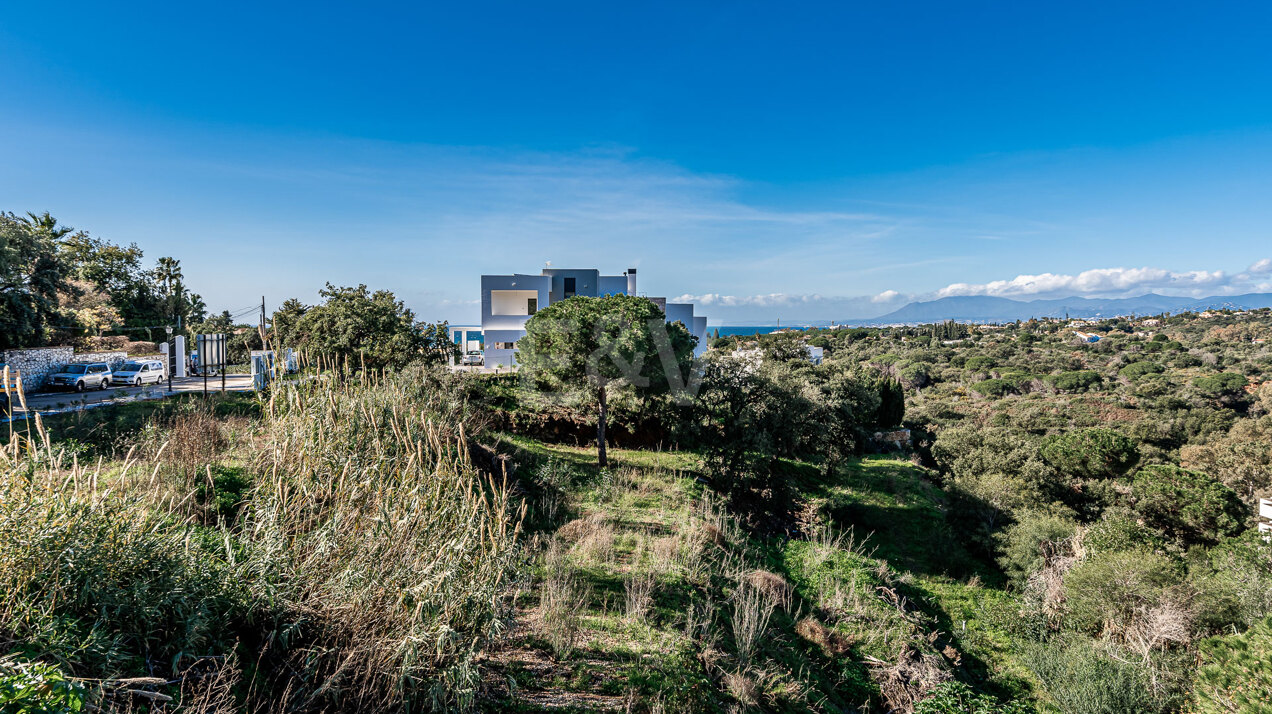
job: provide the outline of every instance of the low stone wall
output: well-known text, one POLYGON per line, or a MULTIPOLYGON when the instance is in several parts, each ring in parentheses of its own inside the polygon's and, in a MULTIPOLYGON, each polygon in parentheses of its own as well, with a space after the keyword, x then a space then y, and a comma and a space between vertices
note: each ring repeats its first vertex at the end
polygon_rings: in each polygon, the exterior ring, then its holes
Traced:
POLYGON ((21 373, 24 392, 34 392, 44 387, 48 375, 65 365, 71 363, 106 362, 114 369, 128 359, 128 355, 122 351, 84 353, 76 354, 71 346, 12 350, 0 352, 0 362, 21 373))
POLYGON ((76 363, 105 362, 109 364, 112 370, 117 368, 130 358, 126 351, 111 351, 107 352, 76 353, 69 362, 76 363))

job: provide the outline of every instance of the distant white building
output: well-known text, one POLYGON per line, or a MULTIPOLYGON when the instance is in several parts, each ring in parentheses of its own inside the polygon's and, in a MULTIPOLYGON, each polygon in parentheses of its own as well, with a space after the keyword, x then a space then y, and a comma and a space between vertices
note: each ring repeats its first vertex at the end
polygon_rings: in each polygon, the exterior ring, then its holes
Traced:
MULTIPOLYGON (((486 367, 505 366, 510 367, 516 364, 515 355, 517 341, 526 334, 524 327, 527 320, 540 309, 558 301, 576 296, 599 297, 614 295, 638 296, 636 269, 631 267, 621 275, 611 276, 601 275, 597 269, 544 268, 540 274, 481 275, 481 331, 484 349, 484 363, 486 367)), ((700 355, 707 347, 707 317, 696 315, 692 303, 668 303, 666 298, 650 297, 664 312, 668 322, 680 322, 699 340, 694 355, 700 355)))

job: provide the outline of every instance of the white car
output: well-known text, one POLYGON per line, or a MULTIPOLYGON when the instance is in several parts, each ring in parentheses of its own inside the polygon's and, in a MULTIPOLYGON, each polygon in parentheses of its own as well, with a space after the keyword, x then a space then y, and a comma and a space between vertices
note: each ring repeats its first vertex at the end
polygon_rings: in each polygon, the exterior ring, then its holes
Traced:
POLYGON ((480 366, 484 364, 484 356, 482 352, 474 350, 472 350, 462 357, 461 364, 465 366, 480 366))
POLYGON ((162 362, 157 360, 146 360, 142 361, 129 361, 114 370, 112 380, 115 384, 138 386, 148 383, 160 383, 165 379, 164 366, 162 362))

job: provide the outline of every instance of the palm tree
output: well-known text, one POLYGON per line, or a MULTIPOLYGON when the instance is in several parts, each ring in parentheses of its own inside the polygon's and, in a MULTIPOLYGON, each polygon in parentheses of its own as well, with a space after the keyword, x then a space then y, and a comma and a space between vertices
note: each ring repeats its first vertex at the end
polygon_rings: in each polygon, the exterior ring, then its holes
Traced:
POLYGON ((165 295, 171 297, 176 291, 175 287, 180 286, 183 276, 180 266, 179 260, 169 257, 160 257, 157 262, 157 266, 154 272, 156 280, 163 286, 165 295))
POLYGON ((48 236, 58 242, 64 237, 74 232, 74 228, 58 224, 57 220, 47 211, 40 215, 31 212, 27 212, 27 217, 17 219, 30 226, 34 231, 48 236))
POLYGON ((170 257, 160 257, 153 273, 155 281, 162 287, 167 309, 168 317, 171 321, 175 322, 183 311, 180 309, 184 300, 186 291, 182 282, 183 276, 178 259, 170 257))

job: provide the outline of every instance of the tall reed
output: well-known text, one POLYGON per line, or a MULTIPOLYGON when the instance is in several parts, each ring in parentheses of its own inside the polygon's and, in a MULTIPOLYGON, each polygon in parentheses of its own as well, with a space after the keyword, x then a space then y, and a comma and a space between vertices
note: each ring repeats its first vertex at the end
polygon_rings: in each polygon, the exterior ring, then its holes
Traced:
MULTIPOLYGON (((176 682, 191 655, 233 657, 252 666, 240 694, 244 708, 256 711, 405 711, 472 707, 480 681, 476 655, 505 626, 521 551, 518 542, 522 509, 510 499, 502 479, 485 476, 470 462, 464 402, 427 375, 410 374, 278 384, 262 406, 261 423, 247 439, 225 446, 226 456, 248 465, 254 481, 237 520, 205 527, 190 506, 202 483, 174 472, 164 452, 173 444, 132 451, 121 463, 84 463, 56 446, 40 419, 11 432, 0 454, 0 636, 64 665, 75 675, 97 679, 159 674, 176 682)), ((220 446, 192 455, 190 463, 218 457, 220 446)))

